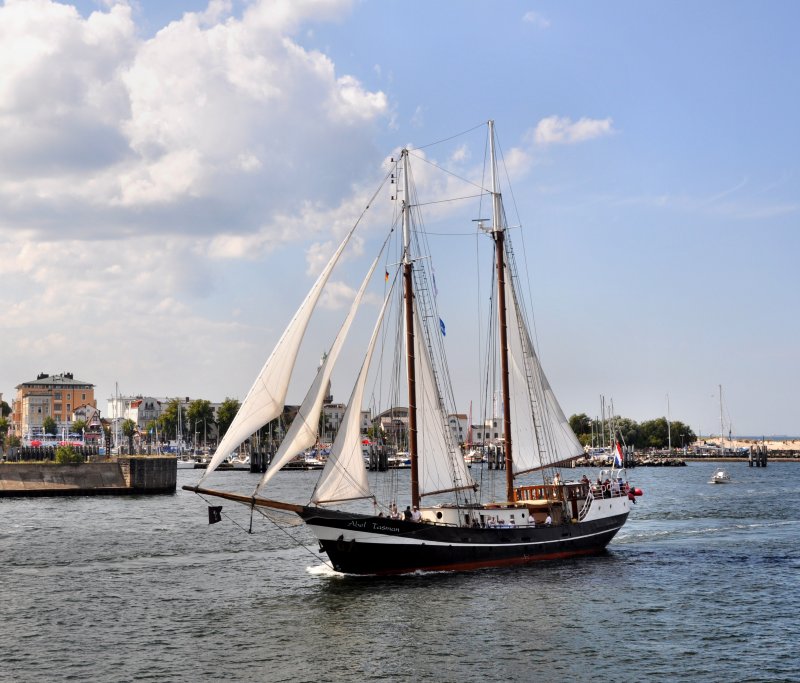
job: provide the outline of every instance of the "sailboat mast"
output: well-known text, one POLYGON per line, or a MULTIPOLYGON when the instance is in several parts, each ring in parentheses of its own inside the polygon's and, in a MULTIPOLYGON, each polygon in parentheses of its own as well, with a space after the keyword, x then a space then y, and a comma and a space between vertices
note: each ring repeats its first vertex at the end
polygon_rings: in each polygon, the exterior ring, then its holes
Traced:
POLYGON ((720 383, 719 388, 719 393, 720 415, 720 455, 724 455, 724 427, 723 414, 722 391, 722 387, 720 383))
POLYGON ((671 428, 670 419, 671 421, 670 413, 669 396, 667 393, 666 397, 667 401, 667 417, 668 439, 668 451, 671 455, 671 428))
POLYGON ((501 374, 501 385, 503 404, 503 427, 506 481, 506 496, 509 501, 513 500, 514 490, 513 462, 511 428, 511 416, 507 327, 505 273, 504 263, 505 259, 505 245, 501 195, 498 190, 497 170, 494 131, 494 121, 488 121, 489 129, 493 210, 493 225, 492 232, 495 243, 498 290, 498 309, 499 343, 501 374))
POLYGON ((403 273, 406 337, 406 358, 408 389, 408 425, 409 453, 411 465, 411 498, 412 506, 418 507, 420 503, 418 458, 415 359, 414 353, 415 343, 413 315, 413 266, 410 254, 410 207, 408 150, 404 148, 402 152, 403 166, 403 196, 402 219, 403 231, 403 273))

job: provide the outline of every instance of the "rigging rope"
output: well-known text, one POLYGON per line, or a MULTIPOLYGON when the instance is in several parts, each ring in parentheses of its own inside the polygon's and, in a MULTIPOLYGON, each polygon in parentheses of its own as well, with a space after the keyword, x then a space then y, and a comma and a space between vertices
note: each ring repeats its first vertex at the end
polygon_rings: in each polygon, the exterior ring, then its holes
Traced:
MULTIPOLYGON (((254 510, 271 523, 292 541, 297 546, 309 553, 315 560, 329 567, 330 569, 335 571, 330 561, 323 559, 313 552, 302 542, 291 534, 273 518, 263 510, 251 504, 250 506, 250 530, 247 529, 236 521, 232 516, 226 513, 221 513, 236 526, 250 535, 253 535, 252 526, 252 519, 254 510)), ((196 493, 206 504, 210 506, 210 502, 200 493, 196 493)))
POLYGON ((482 122, 476 125, 471 128, 460 133, 455 134, 446 138, 417 147, 414 149, 423 149, 440 144, 465 135, 486 125, 486 122, 482 122))

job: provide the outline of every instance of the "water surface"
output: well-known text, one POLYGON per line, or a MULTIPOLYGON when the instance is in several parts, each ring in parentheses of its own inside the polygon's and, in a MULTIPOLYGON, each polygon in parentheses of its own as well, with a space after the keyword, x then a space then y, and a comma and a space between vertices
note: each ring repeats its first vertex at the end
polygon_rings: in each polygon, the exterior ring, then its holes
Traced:
MULTIPOLYGON (((0 499, 0 682, 227 681, 429 681, 433 682, 566 680, 671 681, 798 681, 797 633, 800 628, 800 514, 794 503, 800 496, 800 465, 772 463, 765 469, 730 463, 731 485, 708 485, 714 463, 691 463, 685 468, 641 468, 629 471, 631 480, 645 491, 626 525, 603 556, 510 569, 386 578, 343 577, 327 570, 306 527, 284 528, 257 514, 250 535, 248 510, 226 503, 224 523, 208 526, 204 501, 184 490, 170 496, 0 499)), ((302 503, 316 477, 316 473, 280 472, 272 495, 302 503)), ((215 483, 250 492, 258 476, 243 472, 216 473, 215 483)), ((196 483, 200 473, 181 469, 178 483, 196 483)))

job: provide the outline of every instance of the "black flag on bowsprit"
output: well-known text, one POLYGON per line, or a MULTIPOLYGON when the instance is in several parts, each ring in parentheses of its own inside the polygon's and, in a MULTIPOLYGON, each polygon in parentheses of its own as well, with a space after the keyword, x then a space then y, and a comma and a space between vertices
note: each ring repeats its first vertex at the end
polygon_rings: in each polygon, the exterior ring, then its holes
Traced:
POLYGON ((209 524, 214 524, 221 521, 221 514, 222 506, 209 506, 208 510, 209 520, 209 524))

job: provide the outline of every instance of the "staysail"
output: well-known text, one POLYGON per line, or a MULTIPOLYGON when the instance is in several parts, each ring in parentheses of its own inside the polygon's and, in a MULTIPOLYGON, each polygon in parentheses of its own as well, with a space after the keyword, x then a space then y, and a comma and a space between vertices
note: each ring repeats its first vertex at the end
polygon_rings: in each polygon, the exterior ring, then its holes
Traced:
POLYGON ((450 430, 433 367, 429 346, 426 342, 427 334, 421 333, 424 328, 423 320, 416 302, 414 308, 415 348, 416 369, 419 482, 420 496, 430 495, 450 491, 474 488, 475 484, 450 430))
POLYGON ((379 335, 384 316, 394 287, 394 282, 385 299, 372 334, 361 369, 343 417, 342 423, 332 445, 329 456, 311 499, 317 505, 367 498, 372 496, 369 486, 361 448, 360 420, 363 395, 371 360, 379 335))
POLYGON ((273 350, 240 407, 235 417, 216 450, 201 479, 200 483, 242 443, 260 428, 281 414, 298 351, 309 321, 322 291, 334 267, 356 228, 357 223, 347 234, 319 276, 273 350))
POLYGON ((514 473, 518 474, 538 469, 582 455, 583 449, 573 432, 544 373, 534 348, 514 286, 510 269, 506 265, 506 291, 510 369, 511 406, 513 415, 512 424, 512 442, 514 446, 514 473))
POLYGON ((367 287, 382 254, 378 254, 362 283, 346 317, 301 406, 269 467, 260 480, 255 490, 256 495, 280 469, 296 455, 316 443, 319 420, 328 384, 331 374, 367 287))

